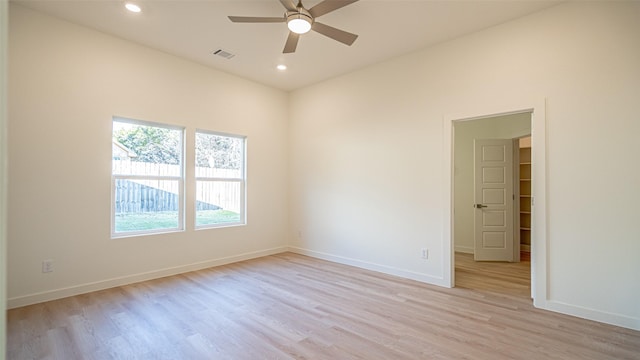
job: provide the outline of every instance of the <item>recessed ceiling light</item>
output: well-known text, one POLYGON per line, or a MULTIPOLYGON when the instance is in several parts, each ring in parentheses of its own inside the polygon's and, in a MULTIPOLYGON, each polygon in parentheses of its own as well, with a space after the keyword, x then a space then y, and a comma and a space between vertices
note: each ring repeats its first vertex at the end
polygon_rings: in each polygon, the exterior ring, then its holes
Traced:
POLYGON ((283 71, 287 69, 287 66, 282 64, 278 64, 280 65, 277 65, 277 69, 283 71))
POLYGON ((126 9, 132 12, 137 13, 141 12, 141 10, 140 6, 137 5, 132 3, 126 3, 125 6, 126 9))

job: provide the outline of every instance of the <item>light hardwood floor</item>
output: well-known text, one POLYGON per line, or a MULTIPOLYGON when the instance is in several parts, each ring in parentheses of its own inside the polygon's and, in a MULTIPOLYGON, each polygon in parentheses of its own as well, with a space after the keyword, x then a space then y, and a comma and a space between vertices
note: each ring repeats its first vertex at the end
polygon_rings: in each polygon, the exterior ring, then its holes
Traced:
POLYGON ((640 359, 640 332, 535 309, 529 300, 528 264, 474 263, 468 255, 456 254, 458 288, 447 289, 290 253, 277 255, 58 300, 8 311, 8 359, 368 359, 640 359))
POLYGON ((513 298, 514 301, 531 304, 530 271, 530 257, 528 253, 521 253, 522 262, 517 263, 495 262, 475 262, 473 259, 473 254, 456 253, 455 263, 456 261, 456 286, 462 288, 474 290, 482 292, 489 292, 498 293, 513 298))

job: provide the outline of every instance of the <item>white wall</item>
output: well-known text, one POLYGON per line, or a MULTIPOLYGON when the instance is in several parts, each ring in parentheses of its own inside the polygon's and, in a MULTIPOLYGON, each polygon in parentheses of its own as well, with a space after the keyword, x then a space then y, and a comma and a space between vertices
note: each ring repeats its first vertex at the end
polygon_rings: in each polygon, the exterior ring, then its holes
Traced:
POLYGON ((474 202, 474 139, 508 139, 517 138, 531 133, 531 117, 530 112, 469 121, 455 122, 454 169, 454 237, 455 251, 474 253, 474 210, 472 206, 474 202))
POLYGON ((4 1, 0 3, 0 360, 6 358, 6 271, 7 249, 6 244, 7 206, 7 199, 6 195, 7 187, 7 175, 6 171, 7 157, 7 137, 6 133, 7 113, 7 107, 6 76, 7 70, 6 65, 8 41, 7 33, 8 27, 8 2, 4 1))
POLYGON ((441 282, 446 271, 443 238, 443 118, 452 113, 472 113, 477 109, 498 109, 514 103, 546 98, 548 300, 543 302, 546 308, 629 327, 640 329, 640 282, 636 281, 640 270, 640 244, 637 205, 640 201, 640 169, 637 165, 639 123, 637 102, 640 91, 640 2, 571 2, 492 28, 293 92, 290 104, 291 237, 294 248, 299 252, 437 283, 441 282), (430 258, 426 262, 419 257, 421 247, 430 248, 430 258))
MULTIPOLYGON (((9 211, 8 246, 9 250, 8 287, 9 305, 14 306, 133 281, 286 250, 287 241, 287 94, 153 50, 11 4, 9 51, 9 211), (111 123, 112 115, 185 126, 187 130, 187 147, 193 146, 194 129, 207 129, 247 136, 248 158, 248 226, 193 231, 193 200, 187 195, 187 228, 186 232, 128 238, 110 239, 110 204, 111 123), (54 259, 54 273, 41 274, 41 262, 45 259, 54 259)), ((193 163, 193 153, 187 153, 187 166, 193 163)), ((187 183, 193 182, 193 173, 188 171, 187 183)))

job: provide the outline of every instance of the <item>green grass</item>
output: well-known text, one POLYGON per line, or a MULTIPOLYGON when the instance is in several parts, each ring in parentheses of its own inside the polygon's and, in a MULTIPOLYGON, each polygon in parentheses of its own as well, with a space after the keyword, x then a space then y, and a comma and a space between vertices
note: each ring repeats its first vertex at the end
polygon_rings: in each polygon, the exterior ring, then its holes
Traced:
POLYGON ((115 215, 115 228, 116 232, 124 232, 161 229, 174 229, 178 227, 178 211, 168 211, 166 212, 145 212, 122 214, 115 215))
MULTIPOLYGON (((116 232, 125 232, 151 230, 174 229, 178 228, 178 211, 169 211, 167 212, 146 212, 123 214, 116 215, 115 220, 115 228, 116 232)), ((236 222, 240 222, 240 214, 226 210, 202 210, 196 212, 196 225, 199 226, 224 223, 236 222)))
POLYGON ((215 224, 235 222, 240 222, 240 214, 230 211, 221 209, 219 210, 201 210, 196 212, 196 225, 199 226, 215 224))

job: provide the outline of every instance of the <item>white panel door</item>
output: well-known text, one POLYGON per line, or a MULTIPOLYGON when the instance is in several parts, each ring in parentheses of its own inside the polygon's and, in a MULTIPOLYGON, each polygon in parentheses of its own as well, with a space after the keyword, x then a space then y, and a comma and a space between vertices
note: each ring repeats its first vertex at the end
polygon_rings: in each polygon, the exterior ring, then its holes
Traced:
POLYGON ((486 140, 475 139, 474 144, 474 206, 475 210, 474 225, 474 260, 479 261, 514 261, 513 226, 514 197, 513 186, 513 163, 512 140, 493 139, 486 140))

